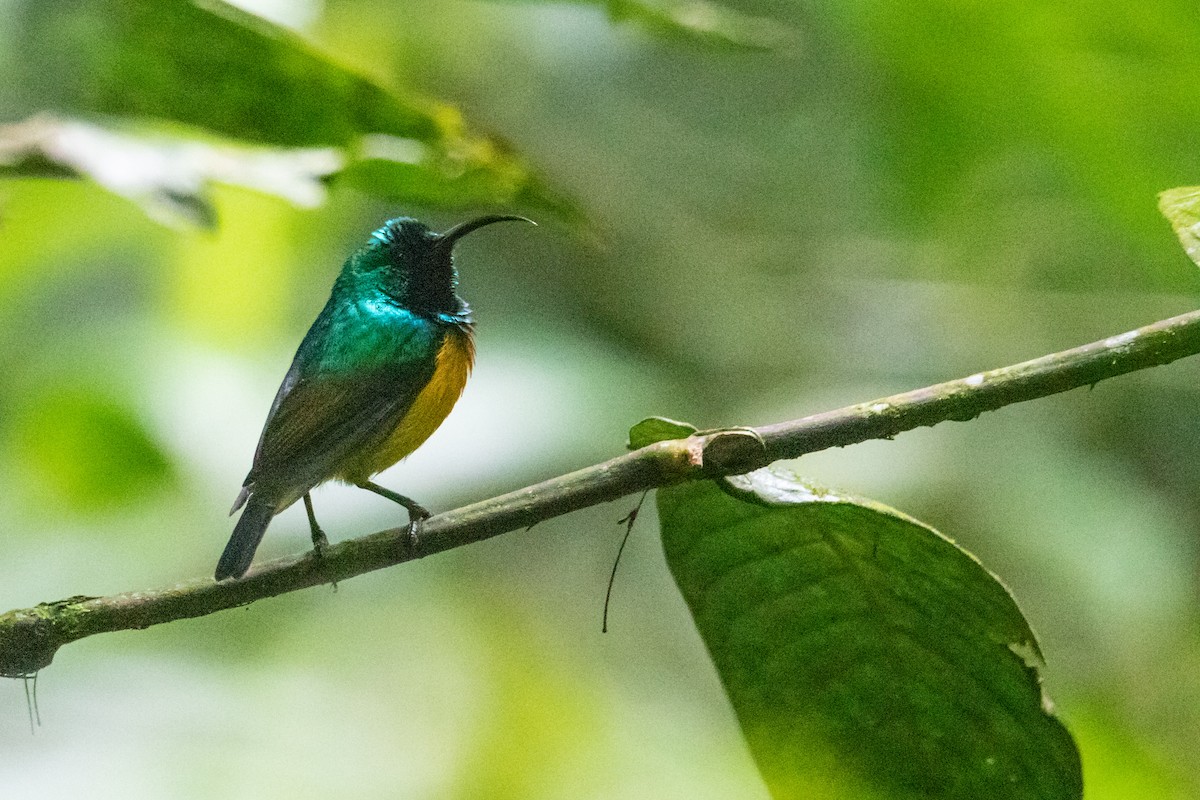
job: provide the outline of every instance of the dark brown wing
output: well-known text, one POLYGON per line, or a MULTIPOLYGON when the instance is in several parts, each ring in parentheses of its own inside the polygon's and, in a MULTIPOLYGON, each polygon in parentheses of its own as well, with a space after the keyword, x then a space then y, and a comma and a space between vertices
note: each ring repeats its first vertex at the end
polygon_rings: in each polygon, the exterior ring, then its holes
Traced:
POLYGON ((433 374, 435 361, 377 368, 368 373, 343 376, 320 376, 299 379, 279 401, 264 430, 254 464, 246 482, 255 491, 267 485, 283 495, 300 494, 317 484, 334 476, 345 460, 362 449, 376 446, 394 429, 433 374))

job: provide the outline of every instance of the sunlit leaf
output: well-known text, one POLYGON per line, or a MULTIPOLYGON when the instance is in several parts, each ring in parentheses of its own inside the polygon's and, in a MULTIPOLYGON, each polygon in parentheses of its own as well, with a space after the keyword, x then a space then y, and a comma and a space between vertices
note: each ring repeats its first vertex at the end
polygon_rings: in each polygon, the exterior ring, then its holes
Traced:
POLYGON ((1164 191, 1159 194, 1159 209, 1171 224, 1186 253, 1196 264, 1200 265, 1200 187, 1179 187, 1164 191))
POLYGON ((707 481, 658 490, 664 547, 670 567, 719 672, 753 754, 775 798, 999 799, 1073 800, 1082 796, 1079 757, 1069 733, 1048 710, 1038 676, 1039 651, 1033 634, 1006 589, 971 556, 933 530, 881 505, 835 495, 765 469, 730 481, 728 493, 707 481))
MULTIPOLYGON (((638 26, 660 37, 714 47, 747 50, 776 50, 793 45, 796 41, 796 31, 786 24, 770 17, 748 15, 722 4, 701 0, 666 0, 659 2, 652 0, 573 0, 580 4, 602 7, 613 22, 638 26)), ((514 2, 535 2, 539 0, 510 0, 514 2)))
POLYGON ((281 150, 241 147, 121 132, 76 120, 61 120, 45 115, 0 128, 0 176, 73 177, 90 179, 109 190, 139 204, 151 218, 168 223, 184 221, 210 228, 215 222, 215 213, 208 199, 210 182, 242 186, 281 197, 300 207, 314 207, 323 201, 326 193, 323 179, 340 168, 344 157, 334 148, 281 150))
POLYGON ((605 6, 611 18, 617 22, 632 22, 660 36, 701 42, 705 44, 743 49, 764 50, 776 50, 794 42, 794 32, 787 26, 769 18, 746 15, 722 5, 701 0, 682 0, 660 3, 643 0, 596 0, 605 6))

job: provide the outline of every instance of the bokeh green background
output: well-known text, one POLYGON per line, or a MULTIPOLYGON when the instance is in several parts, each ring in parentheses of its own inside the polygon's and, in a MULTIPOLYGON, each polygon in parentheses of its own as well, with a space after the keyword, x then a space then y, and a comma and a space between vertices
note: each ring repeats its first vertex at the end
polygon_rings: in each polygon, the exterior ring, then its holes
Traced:
MULTIPOLYGON (((472 124, 504 138, 587 217, 586 229, 540 214, 541 228, 495 227, 459 248, 463 290, 479 317, 479 366, 456 412, 424 448, 381 480, 441 510, 619 454, 631 423, 661 413, 705 427, 775 422, 1060 350, 1193 308, 1200 279, 1154 208, 1157 190, 1200 182, 1200 23, 1187 2, 735 2, 728 7, 787 25, 788 41, 770 52, 717 47, 615 23, 586 3, 329 1, 255 4, 350 64, 397 87, 457 104, 472 124)), ((64 649, 38 683, 43 726, 30 736, 21 683, 0 684, 0 784, 11 797, 442 798, 766 798, 715 675, 664 566, 649 505, 621 564, 608 635, 599 633, 604 586, 632 498, 395 569, 198 620, 86 640, 64 649)), ((0 462, 4 608, 161 585, 210 572, 232 525, 225 512, 239 487, 276 385, 343 258, 384 218, 407 212, 444 228, 466 214, 393 205, 341 185, 314 211, 241 189, 218 189, 216 230, 166 228, 88 182, 0 182, 0 462)), ((1081 746, 1089 799, 1200 796, 1200 609, 1198 364, 1187 361, 979 418, 802 459, 801 474, 892 504, 958 539, 1008 584, 1042 638, 1048 689, 1081 746)), ((362 492, 330 486, 316 492, 317 511, 335 539, 398 524, 396 509, 362 492)), ((20 1, 0 1, 0 121, 16 121, 38 106, 22 91, 20 1)), ((302 510, 290 509, 270 529, 262 557, 304 550, 309 541, 302 510)))

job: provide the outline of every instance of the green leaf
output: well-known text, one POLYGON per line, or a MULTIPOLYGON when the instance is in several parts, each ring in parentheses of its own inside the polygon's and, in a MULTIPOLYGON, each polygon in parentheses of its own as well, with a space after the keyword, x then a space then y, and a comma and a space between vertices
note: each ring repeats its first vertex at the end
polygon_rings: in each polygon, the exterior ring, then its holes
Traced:
POLYGON ((187 0, 91 0, 87 2, 28 3, 21 58, 32 95, 60 110, 177 121, 236 138, 286 146, 350 145, 362 133, 377 132, 432 142, 443 134, 435 104, 405 98, 336 63, 287 30, 221 2, 194 3, 187 0))
MULTIPOLYGON (((167 127, 179 147, 216 149, 227 155, 235 149, 196 142, 195 128, 230 139, 287 148, 337 148, 341 151, 294 150, 267 165, 279 174, 268 175, 263 156, 246 151, 233 158, 208 160, 227 169, 213 176, 192 168, 186 192, 159 192, 167 184, 177 183, 188 166, 167 165, 141 183, 159 184, 151 190, 120 191, 144 204, 157 216, 182 216, 209 223, 211 212, 200 188, 206 178, 236 183, 238 174, 254 176, 264 190, 297 202, 297 196, 324 198, 312 181, 333 177, 344 165, 364 160, 348 172, 347 181, 386 200, 444 208, 515 205, 550 211, 569 223, 582 223, 582 214, 573 204, 549 191, 528 166, 500 140, 471 132, 454 106, 400 93, 337 63, 292 32, 216 0, 92 0, 88 2, 36 2, 23 5, 21 51, 15 60, 34 112, 49 108, 73 117, 110 116, 145 127, 152 124, 167 127), (409 157, 396 160, 370 152, 370 140, 396 142, 409 157)), ((173 146, 160 136, 139 145, 128 131, 108 132, 107 150, 143 148, 157 165, 173 146)), ((9 165, 8 173, 62 175, 64 160, 39 158, 45 152, 9 165)), ((96 178, 98 173, 68 162, 64 173, 96 178)))
POLYGON ((451 209, 490 206, 516 206, 547 211, 570 223, 585 225, 584 215, 577 206, 548 189, 518 155, 500 143, 490 140, 461 138, 452 156, 414 142, 381 135, 365 137, 355 160, 335 179, 389 201, 415 203, 428 207, 451 209))
POLYGON ((142 424, 129 410, 113 399, 81 390, 51 387, 31 397, 8 422, 11 451, 39 494, 55 507, 84 512, 115 509, 136 501, 172 480, 174 472, 171 462, 142 424))
POLYGON ((1047 708, 1036 666, 1041 657, 1033 634, 1006 589, 972 557, 937 532, 889 508, 813 488, 781 474, 764 469, 729 481, 725 491, 709 481, 659 489, 658 500, 666 558, 717 668, 759 767, 776 800, 811 797, 946 800, 1073 800, 1082 796, 1080 762, 1073 739, 1047 708))
POLYGON ((1194 263, 1200 265, 1200 186, 1174 188, 1159 193, 1159 208, 1161 212, 1171 224, 1185 251, 1194 263))
POLYGON ((696 428, 690 424, 663 417, 650 417, 639 422, 630 430, 628 448, 633 451, 657 442, 675 439, 685 438, 697 432, 696 428))

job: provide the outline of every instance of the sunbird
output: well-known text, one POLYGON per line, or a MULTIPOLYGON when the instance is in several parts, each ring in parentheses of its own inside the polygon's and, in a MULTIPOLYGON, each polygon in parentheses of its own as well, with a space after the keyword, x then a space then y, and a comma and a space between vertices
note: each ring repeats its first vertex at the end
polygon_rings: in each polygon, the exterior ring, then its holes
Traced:
POLYGON ((250 470, 229 514, 244 509, 214 572, 216 580, 244 576, 272 518, 302 498, 307 512, 314 547, 319 554, 328 542, 315 517, 310 492, 316 485, 335 479, 366 489, 398 503, 408 511, 408 540, 415 542, 420 524, 431 512, 413 500, 374 483, 371 478, 417 449, 442 423, 462 393, 474 360, 473 321, 469 305, 457 294, 458 276, 453 260, 453 247, 464 235, 500 221, 533 221, 515 215, 486 215, 437 233, 415 219, 404 217, 388 220, 347 260, 333 286, 330 298, 302 341, 272 403, 250 470))

